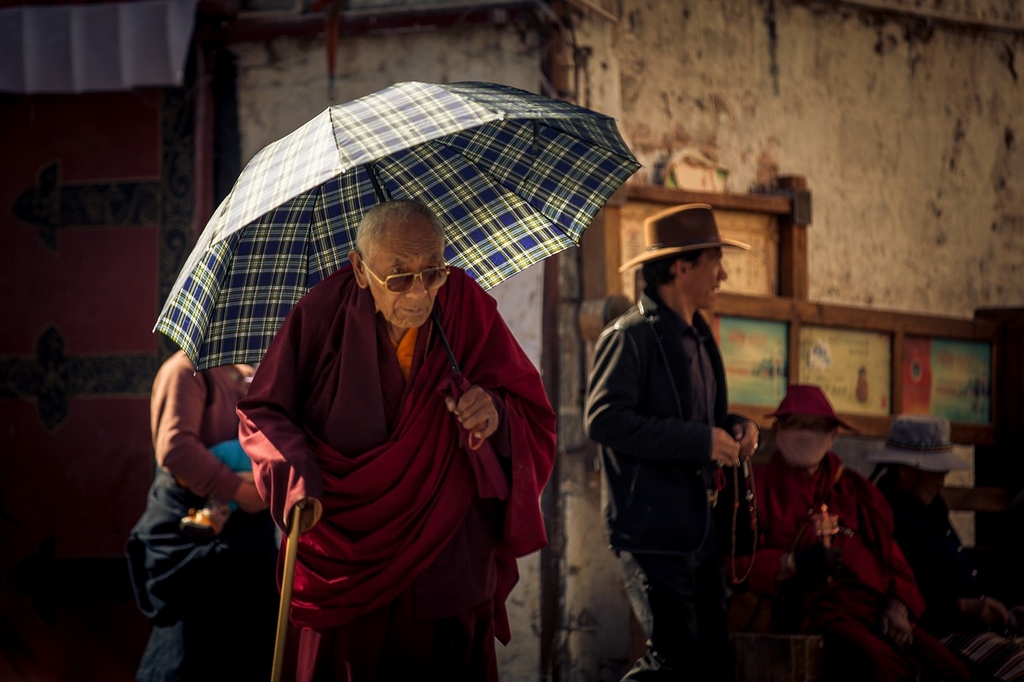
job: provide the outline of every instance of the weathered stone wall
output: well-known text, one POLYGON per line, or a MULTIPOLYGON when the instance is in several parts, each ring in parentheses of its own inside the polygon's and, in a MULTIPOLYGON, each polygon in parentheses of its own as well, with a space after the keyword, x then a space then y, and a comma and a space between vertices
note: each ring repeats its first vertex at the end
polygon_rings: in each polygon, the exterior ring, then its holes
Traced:
POLYGON ((739 0, 701 1, 623 0, 618 24, 589 13, 578 25, 578 42, 592 51, 587 63, 589 89, 581 93, 594 107, 618 115, 623 134, 646 167, 634 179, 647 182, 657 163, 686 147, 697 147, 729 169, 728 190, 742 193, 769 182, 779 173, 805 175, 813 195, 813 220, 809 237, 810 298, 818 301, 968 318, 978 308, 1024 304, 1024 191, 1022 185, 1024 97, 1016 54, 1024 43, 1024 23, 1018 3, 1007 1, 944 3, 881 1, 867 3, 903 12, 860 11, 844 3, 739 0), (980 27, 988 20, 996 30, 980 27))

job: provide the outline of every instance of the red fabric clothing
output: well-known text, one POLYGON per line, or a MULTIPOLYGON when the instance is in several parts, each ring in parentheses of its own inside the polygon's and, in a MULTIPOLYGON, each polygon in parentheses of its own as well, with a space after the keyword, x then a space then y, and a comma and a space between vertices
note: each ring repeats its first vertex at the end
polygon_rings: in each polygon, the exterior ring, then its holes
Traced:
POLYGON ((748 584, 755 592, 776 597, 775 615, 789 616, 796 631, 824 635, 825 674, 832 680, 969 680, 968 670, 933 637, 915 627, 913 645, 900 648, 881 632, 881 617, 893 598, 905 604, 913 623, 925 608, 910 566, 894 540, 892 512, 878 489, 857 472, 844 469, 838 456, 829 451, 814 475, 788 466, 777 450, 766 463, 754 467, 760 538, 748 584), (819 542, 810 519, 825 503, 830 514, 837 514, 840 531, 833 539, 833 546, 842 549, 842 573, 832 581, 807 585, 798 577, 777 582, 782 555, 819 542))
POLYGON ((151 425, 156 463, 171 472, 179 483, 197 495, 232 500, 243 480, 209 450, 209 446, 238 437, 238 419, 236 407, 249 388, 245 378, 253 375, 254 369, 248 365, 230 365, 209 369, 197 374, 183 351, 178 351, 169 357, 161 366, 154 380, 151 392, 151 425))
MULTIPOLYGON (((434 565, 445 548, 480 534, 472 529, 493 515, 481 507, 470 457, 495 455, 465 450, 459 445, 459 430, 439 391, 451 376, 450 361, 431 324, 419 330, 410 381, 406 382, 369 290, 358 288, 348 266, 312 289, 293 309, 266 354, 246 399, 239 404, 240 438, 252 461, 258 487, 281 528, 294 503, 309 496, 323 503, 323 518, 312 530, 300 536, 290 618, 297 626, 320 630, 342 625, 391 603, 434 565)), ((453 268, 447 283, 438 291, 435 308, 465 379, 499 397, 508 441, 510 458, 511 477, 509 499, 500 505, 493 553, 495 629, 502 642, 510 636, 503 602, 517 579, 515 558, 541 548, 547 540, 537 498, 549 475, 554 457, 555 420, 538 374, 501 319, 493 299, 460 270, 453 268)))
POLYGON ((915 628, 913 642, 905 650, 895 646, 882 636, 878 626, 878 606, 869 599, 860 601, 850 599, 842 608, 832 609, 828 622, 821 631, 825 641, 824 648, 825 678, 834 682, 904 682, 911 680, 955 682, 969 682, 971 678, 968 669, 938 640, 919 628, 915 628))
MULTIPOLYGON (((407 590, 386 606, 356 619, 347 625, 322 631, 293 629, 288 633, 286 670, 296 670, 295 682, 386 682, 422 679, 453 680, 471 680, 475 682, 498 682, 493 611, 493 602, 486 601, 457 615, 435 620, 424 620, 416 617, 416 604, 411 590, 407 590)), ((290 674, 284 677, 291 682, 290 674)))
POLYGON ((762 594, 777 594, 776 579, 782 554, 807 547, 818 541, 809 523, 811 514, 819 510, 822 503, 828 505, 829 514, 838 515, 841 532, 835 539, 835 545, 842 548, 844 572, 842 580, 834 582, 829 589, 838 590, 843 586, 858 584, 879 596, 900 599, 915 619, 923 611, 924 603, 913 577, 913 572, 893 538, 893 522, 890 508, 876 487, 855 471, 845 470, 836 478, 842 465, 838 456, 829 451, 814 476, 789 467, 777 450, 767 463, 754 466, 760 539, 749 581, 752 588, 762 594))

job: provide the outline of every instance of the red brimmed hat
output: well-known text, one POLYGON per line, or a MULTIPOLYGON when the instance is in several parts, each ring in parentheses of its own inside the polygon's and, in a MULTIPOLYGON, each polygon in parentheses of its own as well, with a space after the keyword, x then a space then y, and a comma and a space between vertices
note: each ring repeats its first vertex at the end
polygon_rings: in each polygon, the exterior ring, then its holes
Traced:
POLYGON ((839 425, 851 431, 857 431, 852 426, 838 416, 822 390, 817 385, 790 385, 784 398, 776 411, 764 416, 777 418, 795 415, 817 417, 834 421, 839 425))

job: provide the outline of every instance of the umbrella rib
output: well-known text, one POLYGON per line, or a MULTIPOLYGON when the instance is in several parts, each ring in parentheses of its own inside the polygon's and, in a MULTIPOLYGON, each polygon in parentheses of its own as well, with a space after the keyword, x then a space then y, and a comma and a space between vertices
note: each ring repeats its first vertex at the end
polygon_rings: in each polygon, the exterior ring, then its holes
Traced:
POLYGON ((379 202, 383 203, 391 199, 390 195, 385 190, 385 186, 379 178, 377 170, 377 165, 375 161, 371 161, 366 164, 366 166, 369 178, 373 186, 375 194, 379 202))

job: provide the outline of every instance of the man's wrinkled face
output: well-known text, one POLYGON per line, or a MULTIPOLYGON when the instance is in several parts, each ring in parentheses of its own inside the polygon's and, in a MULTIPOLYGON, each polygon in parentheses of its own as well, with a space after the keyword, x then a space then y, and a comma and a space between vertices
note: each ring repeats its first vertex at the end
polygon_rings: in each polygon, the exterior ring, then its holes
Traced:
POLYGON ((429 318, 440 283, 427 288, 422 277, 414 277, 411 286, 405 291, 391 292, 382 281, 392 275, 421 272, 427 269, 444 266, 444 242, 427 219, 416 217, 385 231, 362 255, 355 252, 350 254, 358 286, 370 289, 377 309, 384 318, 394 338, 399 339, 406 330, 423 325, 429 318))

